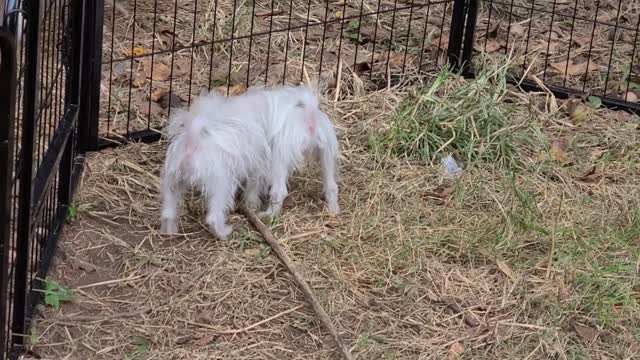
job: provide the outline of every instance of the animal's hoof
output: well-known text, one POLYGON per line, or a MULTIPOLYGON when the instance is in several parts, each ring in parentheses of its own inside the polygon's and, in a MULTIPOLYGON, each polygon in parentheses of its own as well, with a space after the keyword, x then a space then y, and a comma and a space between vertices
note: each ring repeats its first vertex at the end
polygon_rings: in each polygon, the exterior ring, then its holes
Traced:
POLYGON ((216 237, 220 240, 224 241, 228 240, 230 235, 232 234, 234 229, 232 226, 226 225, 220 228, 222 229, 215 230, 214 228, 213 231, 212 231, 216 237))
POLYGON ((328 207, 328 211, 330 215, 335 216, 339 215, 341 210, 339 206, 336 204, 332 205, 329 205, 328 207))
POLYGON ((177 223, 175 219, 163 219, 161 223, 160 233, 166 235, 168 235, 177 234, 178 230, 177 227, 177 223))

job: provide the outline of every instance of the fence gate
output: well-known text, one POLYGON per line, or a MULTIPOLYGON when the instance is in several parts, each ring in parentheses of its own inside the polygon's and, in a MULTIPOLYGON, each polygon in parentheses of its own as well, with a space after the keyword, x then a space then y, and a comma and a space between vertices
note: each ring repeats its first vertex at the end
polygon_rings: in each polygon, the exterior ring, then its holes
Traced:
POLYGON ((83 67, 83 28, 91 19, 83 15, 88 2, 80 0, 0 0, 0 55, 0 320, 0 359, 15 358, 22 352, 37 301, 45 286, 44 279, 53 256, 82 164, 83 144, 78 141, 86 130, 83 120, 88 109, 83 108, 80 101, 83 67))

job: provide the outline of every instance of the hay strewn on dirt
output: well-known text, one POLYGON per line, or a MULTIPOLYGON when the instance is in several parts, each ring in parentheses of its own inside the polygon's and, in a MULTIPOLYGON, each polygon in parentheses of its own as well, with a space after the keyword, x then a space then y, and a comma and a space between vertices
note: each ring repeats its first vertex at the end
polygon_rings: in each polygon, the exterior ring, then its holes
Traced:
MULTIPOLYGON (((578 117, 574 106, 544 93, 525 94, 512 87, 495 92, 500 101, 478 101, 466 96, 481 85, 446 73, 445 84, 426 98, 432 79, 415 79, 416 85, 369 92, 352 90, 335 102, 331 88, 322 105, 336 123, 341 141, 340 204, 344 212, 335 219, 324 211, 317 168, 295 175, 284 214, 271 226, 314 290, 358 359, 454 359, 458 355, 472 359, 605 358, 632 359, 640 353, 640 316, 639 297, 640 177, 639 118, 624 113, 587 108, 578 117), (441 125, 440 139, 445 139, 446 128, 470 124, 476 132, 465 138, 452 137, 448 150, 483 152, 499 138, 494 134, 509 131, 508 161, 496 161, 480 156, 464 164, 465 173, 457 182, 443 178, 438 153, 433 162, 390 150, 397 138, 383 136, 410 120, 429 126, 431 118, 457 114, 470 103, 480 108, 473 116, 441 125), (490 124, 486 115, 511 117, 490 124), (488 106, 501 106, 501 111, 486 111, 488 106)), ((254 231, 236 214, 230 220, 239 227, 229 242, 216 242, 202 224, 203 207, 198 199, 187 199, 183 216, 184 236, 170 238, 159 235, 158 175, 165 143, 131 145, 91 155, 75 205, 77 215, 66 229, 65 242, 50 278, 73 290, 75 299, 57 309, 43 305, 31 339, 33 351, 45 358, 112 359, 228 358, 233 359, 336 359, 334 347, 289 275, 254 231)), ((345 72, 343 83, 361 85, 354 73, 345 72)))
MULTIPOLYGON (((369 138, 406 95, 396 90, 373 93, 360 99, 327 105, 339 127, 343 150, 341 172, 341 217, 331 218, 322 210, 321 187, 313 169, 294 178, 286 212, 271 228, 279 236, 359 359, 443 358, 462 345, 470 358, 535 358, 559 355, 628 358, 638 351, 638 250, 634 244, 640 231, 638 206, 637 119, 615 112, 594 113, 589 122, 568 127, 557 114, 533 111, 522 105, 514 122, 526 122, 527 142, 519 143, 517 158, 520 168, 512 169, 486 163, 467 164, 466 174, 455 186, 441 179, 441 168, 387 157, 380 163, 369 150, 369 138), (559 151, 572 161, 573 166, 557 163, 559 151), (559 150, 558 139, 567 139, 568 146, 559 150)), ((164 144, 135 144, 91 157, 77 201, 79 216, 67 230, 63 257, 51 277, 75 290, 76 300, 57 311, 46 307, 33 336, 36 351, 59 359, 68 354, 78 358, 123 358, 142 348, 146 358, 336 358, 331 343, 308 307, 296 308, 305 302, 290 277, 241 217, 231 218, 240 227, 229 242, 216 242, 201 224, 202 208, 196 200, 189 201, 183 223, 186 236, 168 239, 158 235, 158 173, 164 144), (290 309, 295 310, 244 333, 236 331, 290 309), (121 315, 149 308, 147 312, 120 319, 121 315)), ((511 101, 544 103, 545 96, 527 96, 513 92, 511 101)))

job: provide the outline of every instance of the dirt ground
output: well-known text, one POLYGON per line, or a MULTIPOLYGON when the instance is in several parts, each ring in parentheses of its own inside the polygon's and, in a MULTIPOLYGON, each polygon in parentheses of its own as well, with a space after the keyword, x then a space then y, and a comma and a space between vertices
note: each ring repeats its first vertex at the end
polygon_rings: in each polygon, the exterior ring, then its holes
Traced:
MULTIPOLYGON (((438 157, 418 160, 389 151, 391 138, 380 137, 405 117, 425 122, 418 100, 434 81, 411 76, 412 85, 387 82, 374 86, 385 66, 374 66, 372 81, 354 68, 355 52, 337 81, 337 57, 325 61, 331 64, 323 106, 338 128, 341 145, 340 174, 340 216, 330 217, 324 208, 317 168, 294 175, 283 215, 269 225, 304 275, 357 359, 631 359, 640 356, 640 253, 637 245, 640 237, 638 117, 600 108, 590 102, 579 106, 544 93, 524 93, 512 87, 495 103, 449 96, 462 88, 476 89, 480 84, 448 76, 446 86, 435 93, 434 115, 460 114, 456 109, 473 106, 491 114, 492 105, 513 109, 486 143, 451 141, 480 151, 496 142, 492 136, 509 133, 508 161, 463 161, 464 175, 455 181, 444 179, 438 157)), ((215 241, 202 223, 203 208, 199 198, 186 199, 182 220, 184 236, 167 237, 159 235, 158 177, 166 143, 133 144, 90 155, 50 279, 74 294, 59 306, 42 305, 31 338, 33 354, 52 359, 333 359, 340 356, 292 278, 259 235, 236 213, 229 220, 238 227, 229 242, 215 241)), ((550 34, 541 29, 534 39, 554 44, 554 58, 527 64, 528 74, 544 79, 544 62, 556 64, 568 55, 576 71, 566 79, 570 86, 580 86, 580 69, 588 72, 596 90, 609 87, 565 49, 581 55, 589 50, 595 63, 608 63, 607 28, 596 28, 597 46, 568 45, 571 28, 564 24, 550 34)), ((194 62, 193 70, 203 72, 173 81, 142 79, 144 86, 135 87, 145 108, 155 102, 149 98, 159 85, 175 90, 185 104, 198 88, 225 86, 227 78, 209 80, 204 50, 202 63, 194 62)), ((526 19, 516 18, 525 31, 509 25, 504 6, 483 4, 477 38, 489 33, 487 54, 508 50, 495 44, 527 33, 526 19), (498 31, 490 24, 501 20, 498 31)), ((117 87, 103 91, 104 134, 121 134, 127 129, 125 100, 108 103, 117 91, 130 91, 128 86, 117 87)), ((614 61, 609 82, 632 82, 629 63, 614 61)), ((623 37, 612 53, 621 58, 633 58, 632 34, 623 37)), ((624 4, 625 26, 635 27, 638 5, 634 0, 624 4)), ((597 18, 615 22, 618 8, 603 2, 597 18)), ((593 5, 579 1, 575 11, 583 17, 595 16, 593 5)), ((276 2, 277 21, 288 21, 288 2, 276 2)), ((415 30, 419 36, 427 14, 411 14, 415 30)), ((424 59, 435 68, 440 53, 436 45, 424 59)), ((138 129, 146 127, 149 112, 135 112, 138 129)), ((547 81, 558 82, 559 66, 549 65, 547 81)), ((156 125, 162 125, 167 111, 161 108, 151 117, 156 125)), ((412 52, 404 66, 415 69, 421 57, 412 52)), ((516 70, 526 62, 516 50, 511 57, 516 70)), ((291 80, 303 77, 300 66, 291 66, 291 80)), ((220 0, 223 18, 230 19, 229 4, 220 0)), ((246 67, 237 81, 228 82, 230 88, 245 82, 246 67)), ((555 1, 555 5, 574 12, 573 3, 555 1)), ((270 12, 270 2, 259 2, 259 11, 270 12)), ((290 60, 302 53, 299 47, 289 49, 290 60)), ((350 1, 348 11, 359 11, 360 3, 350 1)), ((318 73, 318 63, 309 62, 309 73, 318 73)), ((341 10, 341 4, 331 4, 329 15, 341 10)), ((266 69, 256 65, 256 77, 264 76, 266 69)), ((120 56, 132 45, 122 41, 120 56)), ((258 45, 255 59, 266 60, 258 45)), ((171 25, 174 18, 165 14, 161 20, 171 25)), ((145 64, 130 61, 144 73, 145 64)), ((207 2, 197 4, 206 15, 207 2)), ((433 46, 437 32, 425 42, 433 46)), ((152 26, 150 21, 141 21, 141 28, 152 26)), ((215 54, 226 54, 221 43, 215 54)), ((135 78, 124 78, 121 84, 130 84, 135 78)), ((313 1, 315 12, 325 10, 313 1)), ((527 57, 537 58, 530 47, 527 57)), ((573 30, 583 36, 587 30, 573 30)), ((447 123, 456 126, 454 116, 447 123)))

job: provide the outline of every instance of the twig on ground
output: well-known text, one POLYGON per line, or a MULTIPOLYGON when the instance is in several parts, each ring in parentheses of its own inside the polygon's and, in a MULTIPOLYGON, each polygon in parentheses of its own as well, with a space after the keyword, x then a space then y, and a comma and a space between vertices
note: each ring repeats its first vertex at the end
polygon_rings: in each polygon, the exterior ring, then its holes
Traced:
POLYGON ((279 313, 250 325, 240 329, 228 330, 221 330, 217 327, 206 324, 181 319, 180 321, 188 324, 215 331, 218 335, 234 335, 251 330, 252 329, 276 319, 283 316, 296 311, 304 307, 304 304, 301 304, 292 308, 279 313))
POLYGON ((351 354, 328 315, 314 294, 311 288, 297 270, 294 263, 287 254, 273 234, 254 212, 242 205, 241 204, 240 210, 254 227, 260 232, 265 240, 275 252, 278 257, 290 272, 303 292, 304 296, 311 305, 325 327, 333 337, 344 358, 348 360, 354 359, 351 354))

